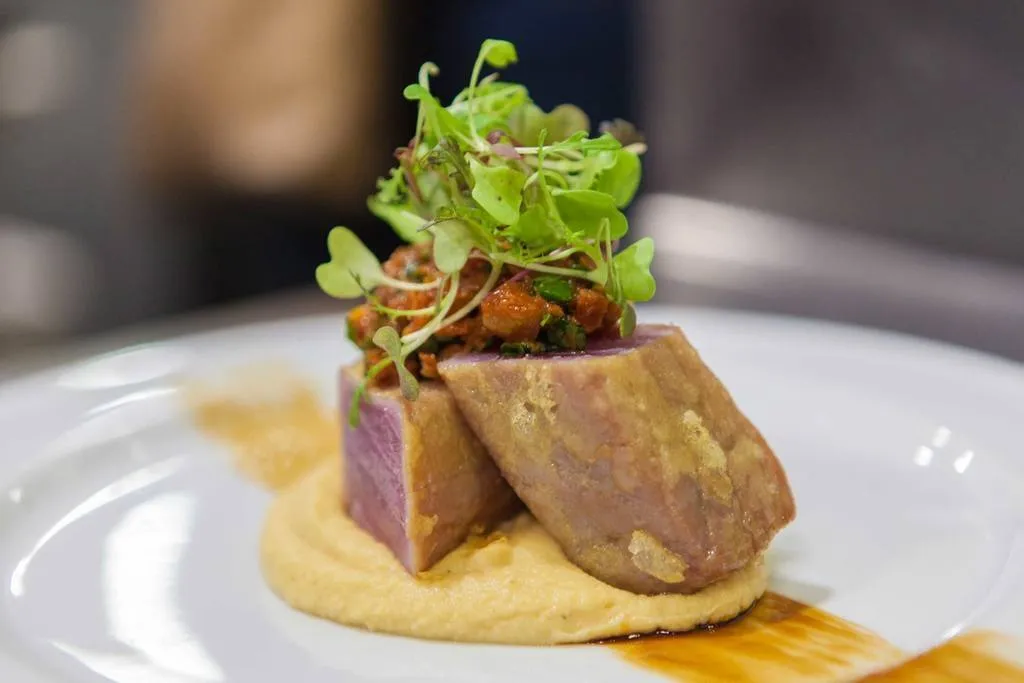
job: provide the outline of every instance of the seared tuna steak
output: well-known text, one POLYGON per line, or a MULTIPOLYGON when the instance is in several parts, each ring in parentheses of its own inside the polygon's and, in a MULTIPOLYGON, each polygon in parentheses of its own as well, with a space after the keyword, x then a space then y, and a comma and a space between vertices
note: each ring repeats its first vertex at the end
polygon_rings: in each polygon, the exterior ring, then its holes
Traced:
POLYGON ((349 426, 347 417, 354 390, 361 382, 361 367, 348 367, 341 371, 341 412, 344 426, 344 503, 349 515, 357 524, 390 549, 410 573, 426 570, 476 530, 483 530, 508 517, 520 504, 481 444, 462 417, 449 391, 439 382, 423 382, 418 400, 411 402, 403 399, 398 389, 372 389, 361 404, 359 427, 349 426))
POLYGON ((775 534, 795 517, 794 503, 784 472, 762 435, 741 413, 726 390, 677 327, 644 325, 627 339, 591 343, 587 352, 510 358, 481 354, 459 356, 440 364, 439 370, 467 421, 485 445, 514 490, 576 565, 611 585, 638 593, 694 592, 743 567, 764 551, 775 534))

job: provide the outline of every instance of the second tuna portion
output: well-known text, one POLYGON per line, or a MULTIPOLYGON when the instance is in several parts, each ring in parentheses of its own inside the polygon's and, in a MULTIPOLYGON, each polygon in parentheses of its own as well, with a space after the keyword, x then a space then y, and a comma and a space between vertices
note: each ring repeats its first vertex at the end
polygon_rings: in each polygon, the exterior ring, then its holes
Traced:
POLYGON ((795 517, 795 507, 785 474, 764 438, 737 408, 729 394, 677 327, 642 325, 627 339, 592 343, 586 353, 504 358, 491 354, 461 356, 440 364, 439 371, 470 426, 483 442, 514 490, 576 565, 609 584, 638 593, 695 592, 746 565, 764 551, 775 534, 795 517))
POLYGON ((344 504, 352 520, 387 547, 410 573, 426 570, 476 531, 484 531, 522 507, 489 456, 462 417, 449 391, 439 382, 424 382, 418 401, 405 401, 398 389, 371 389, 369 399, 361 404, 359 427, 351 427, 346 420, 354 391, 362 379, 360 367, 348 367, 341 371, 341 412, 345 427, 343 443, 345 476, 344 504))

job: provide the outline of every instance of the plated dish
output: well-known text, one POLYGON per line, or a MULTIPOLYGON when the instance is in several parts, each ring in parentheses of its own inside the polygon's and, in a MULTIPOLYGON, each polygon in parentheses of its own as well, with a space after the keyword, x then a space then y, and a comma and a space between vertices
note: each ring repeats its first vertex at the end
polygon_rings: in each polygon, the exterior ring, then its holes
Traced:
POLYGON ((483 73, 516 61, 514 45, 485 40, 466 89, 445 107, 430 92, 431 63, 404 95, 420 107, 416 132, 369 206, 408 242, 382 264, 345 227, 333 230, 316 280, 329 295, 360 300, 346 315, 347 345, 335 319, 292 321, 130 349, 0 389, 0 425, 24 460, 4 459, 0 565, 9 586, 0 615, 0 673, 5 680, 221 681, 334 680, 339 669, 355 680, 560 680, 585 674, 588 680, 1022 680, 1024 613, 1024 465, 1013 457, 1024 391, 1024 371, 1011 364, 926 343, 814 323, 644 307, 654 292, 651 240, 632 240, 623 210, 638 188, 644 142, 632 125, 617 120, 592 138, 585 114, 567 104, 545 113, 531 102, 525 87, 483 73))

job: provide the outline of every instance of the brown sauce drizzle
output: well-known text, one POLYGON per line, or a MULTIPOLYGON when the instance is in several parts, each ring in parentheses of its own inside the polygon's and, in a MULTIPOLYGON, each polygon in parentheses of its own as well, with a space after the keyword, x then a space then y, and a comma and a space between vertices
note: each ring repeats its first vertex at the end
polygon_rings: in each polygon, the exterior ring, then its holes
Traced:
POLYGON ((956 637, 937 647, 888 670, 865 677, 862 681, 874 683, 900 683, 924 681, 931 683, 957 683, 971 681, 986 683, 1024 683, 1024 647, 1020 642, 1003 635, 984 631, 975 631, 956 637))
POLYGON ((235 466, 245 476, 272 490, 278 490, 293 482, 326 458, 336 458, 339 452, 340 430, 338 419, 324 408, 316 391, 292 373, 279 368, 253 368, 234 379, 230 377, 223 386, 197 385, 188 387, 185 393, 188 407, 195 423, 201 431, 230 447, 235 466))
MULTIPOLYGON (((986 683, 1024 683, 1024 650, 1020 643, 999 634, 975 631, 956 638, 908 661, 900 651, 872 632, 818 609, 774 593, 767 593, 756 605, 732 622, 688 633, 635 636, 602 643, 629 662, 673 680, 701 683, 728 681, 739 683, 800 683, 804 681, 857 680, 874 683, 957 683, 979 681, 986 683)), ((225 389, 204 385, 187 388, 188 407, 199 429, 231 447, 236 466, 245 475, 271 489, 283 488, 326 458, 338 456, 339 422, 320 402, 317 392, 293 375, 256 370, 242 375, 244 380, 225 389), (268 382, 274 391, 266 393, 268 382)))
POLYGON ((746 614, 729 623, 686 634, 642 636, 605 644, 631 663, 674 680, 701 683, 720 681, 771 683, 799 683, 805 681, 860 681, 867 683, 1024 683, 1024 643, 1000 634, 976 631, 961 635, 918 656, 906 660, 897 649, 873 633, 828 613, 777 594, 768 593, 746 614))
POLYGON ((686 634, 642 637, 608 644, 614 651, 631 663, 662 674, 673 680, 701 683, 715 681, 756 682, 760 683, 847 680, 898 660, 902 654, 878 635, 825 612, 777 594, 768 593, 745 615, 727 624, 686 634))

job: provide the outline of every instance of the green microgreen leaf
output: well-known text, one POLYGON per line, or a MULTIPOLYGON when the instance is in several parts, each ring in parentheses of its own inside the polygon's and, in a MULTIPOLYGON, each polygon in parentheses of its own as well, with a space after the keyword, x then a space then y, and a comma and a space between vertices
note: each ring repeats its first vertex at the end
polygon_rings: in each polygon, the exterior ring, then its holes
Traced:
POLYGON ((410 401, 414 401, 418 398, 419 392, 419 383, 415 377, 406 367, 404 363, 396 366, 398 373, 401 392, 404 398, 410 401))
POLYGON ((402 395, 408 400, 415 400, 418 396, 419 386, 417 381, 410 371, 405 367, 405 357, 400 337, 396 329, 389 326, 385 326, 378 329, 373 336, 373 343, 384 351, 395 366, 398 375, 402 395))
POLYGON ((568 139, 575 134, 583 133, 584 138, 590 127, 589 119, 583 111, 574 105, 563 104, 555 107, 551 112, 546 115, 544 126, 548 132, 548 139, 555 143, 568 139))
POLYGON ((627 303, 622 309, 618 324, 620 336, 627 337, 633 333, 636 327, 637 319, 635 307, 631 303, 627 303))
POLYGON ((545 127, 547 115, 541 108, 532 103, 528 103, 520 106, 511 112, 509 116, 509 130, 513 138, 521 144, 529 146, 537 145, 540 133, 545 127))
POLYGON ((353 298, 361 296, 367 291, 377 286, 385 278, 380 264, 373 254, 351 230, 343 227, 335 227, 328 235, 327 243, 331 260, 319 266, 316 271, 316 281, 323 291, 335 298, 353 298))
MULTIPOLYGON (((522 85, 509 83, 497 82, 487 83, 481 82, 473 92, 473 110, 480 133, 484 134, 493 129, 509 130, 509 120, 515 110, 528 104, 529 100, 528 91, 522 85)), ((466 87, 455 99, 448 108, 456 117, 468 117, 470 109, 470 89, 466 87)))
POLYGON ((487 64, 495 68, 503 69, 518 61, 518 56, 514 44, 506 40, 494 39, 485 39, 482 44, 478 58, 485 60, 487 64))
MULTIPOLYGON (((422 198, 422 210, 429 215, 436 216, 438 212, 446 208, 451 200, 448 194, 448 189, 453 179, 448 177, 447 173, 433 172, 425 172, 418 175, 417 182, 422 198)), ((417 229, 417 233, 422 233, 423 229, 422 225, 417 229)), ((418 234, 417 239, 422 236, 418 234)))
POLYGON ((429 78, 438 76, 440 72, 439 68, 435 63, 427 61, 421 67, 418 76, 418 84, 425 89, 429 91, 429 78))
POLYGON ((438 217, 434 224, 439 224, 451 220, 458 220, 465 224, 472 233, 475 244, 485 255, 495 251, 495 242, 498 235, 498 223, 485 211, 477 207, 460 205, 446 207, 438 212, 438 217))
POLYGON ((618 140, 611 135, 606 133, 597 138, 582 140, 580 143, 580 148, 585 151, 606 151, 619 149, 623 146, 618 140))
POLYGON ((476 90, 480 77, 480 73, 484 63, 496 68, 504 68, 517 61, 518 57, 514 45, 508 41, 495 39, 487 39, 483 42, 472 72, 467 96, 469 125, 470 133, 475 143, 479 140, 479 126, 474 114, 477 110, 476 90))
POLYGON ((561 230, 558 222, 552 218, 547 208, 541 204, 536 204, 525 211, 520 215, 518 221, 504 232, 505 235, 536 251, 550 250, 558 246, 561 241, 561 230))
POLYGON ((604 171, 616 164, 616 152, 610 151, 602 151, 585 156, 579 163, 580 170, 572 179, 572 189, 594 189, 598 178, 604 171))
POLYGON ((374 334, 372 338, 373 343, 384 351, 390 357, 394 360, 401 358, 401 340, 397 330, 389 326, 385 326, 378 329, 374 334))
POLYGON ((367 203, 368 207, 372 213, 386 222, 400 238, 407 242, 418 242, 429 240, 430 235, 419 231, 428 222, 413 211, 407 206, 398 206, 384 203, 371 196, 367 203))
POLYGON ((582 277, 602 286, 606 286, 609 275, 609 260, 605 258, 599 244, 595 244, 588 241, 582 241, 576 240, 575 247, 588 256, 594 261, 595 267, 588 272, 581 274, 582 277))
POLYGON ((613 152, 602 153, 611 157, 612 163, 603 169, 597 177, 592 189, 606 194, 612 197, 619 208, 624 208, 631 202, 639 186, 641 178, 641 169, 639 157, 636 153, 626 149, 620 149, 613 152))
POLYGON ((656 283, 650 272, 650 266, 652 262, 654 253, 654 241, 650 238, 645 236, 614 256, 613 260, 622 297, 627 300, 639 302, 648 301, 655 295, 656 283))
POLYGON ((357 386, 353 393, 349 407, 348 417, 349 425, 353 428, 358 428, 360 421, 360 410, 362 402, 369 387, 370 383, 378 374, 389 366, 392 362, 390 358, 385 358, 374 365, 365 372, 363 381, 357 386))
POLYGON ((619 239, 625 235, 628 230, 628 223, 624 214, 619 210, 613 197, 607 194, 593 190, 563 190, 557 189, 552 192, 560 216, 567 226, 589 238, 596 239, 600 237, 600 230, 604 221, 608 221, 612 239, 619 239))
POLYGON ((469 157, 469 163, 474 182, 472 198, 501 225, 514 225, 518 219, 522 200, 522 193, 526 178, 522 172, 507 166, 486 166, 473 157, 469 157))
POLYGON ((607 278, 605 283, 606 291, 613 301, 617 303, 622 307, 626 302, 621 292, 618 274, 613 256, 613 243, 608 225, 605 225, 598 245, 607 269, 607 278))
POLYGON ((407 100, 420 102, 431 138, 435 140, 447 135, 467 140, 470 138, 470 131, 466 121, 459 119, 440 104, 426 88, 418 84, 410 84, 404 89, 403 94, 407 100))
POLYGON ((572 284, 567 280, 561 277, 546 275, 542 275, 533 278, 533 287, 537 294, 549 301, 561 304, 566 304, 572 301, 574 290, 572 284))
POLYGON ((431 198, 432 209, 439 218, 438 213, 452 206, 462 206, 469 203, 466 196, 472 184, 472 176, 465 156, 456 139, 450 136, 444 136, 422 159, 421 167, 430 173, 423 173, 421 177, 432 180, 434 184, 427 183, 427 187, 444 188, 439 194, 442 204, 434 206, 435 198, 431 198))
POLYGON ((378 179, 377 184, 378 191, 375 196, 378 201, 388 204, 395 204, 402 203, 406 200, 408 192, 406 187, 404 174, 401 168, 397 167, 390 170, 388 178, 382 178, 378 179))
MULTIPOLYGON (((436 64, 428 61, 421 66, 418 76, 418 83, 424 90, 429 92, 429 81, 430 77, 439 75, 440 71, 436 64)), ((421 104, 418 110, 414 139, 418 141, 422 134, 423 127, 426 121, 425 110, 425 106, 421 104)))
POLYGON ((460 271, 465 264, 472 249, 476 245, 472 229, 466 223, 455 219, 442 222, 434 226, 433 256, 435 264, 440 271, 446 273, 454 273, 460 271))

